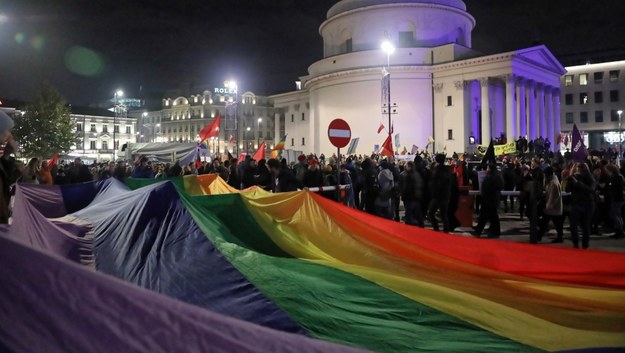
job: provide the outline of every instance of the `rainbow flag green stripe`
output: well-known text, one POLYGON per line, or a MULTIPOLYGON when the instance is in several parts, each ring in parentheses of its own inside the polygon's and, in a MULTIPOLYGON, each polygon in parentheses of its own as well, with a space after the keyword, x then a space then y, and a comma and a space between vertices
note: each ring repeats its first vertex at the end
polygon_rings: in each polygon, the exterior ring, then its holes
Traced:
POLYGON ((437 310, 409 299, 361 277, 330 267, 291 257, 273 243, 251 214, 238 194, 192 197, 182 196, 187 208, 206 235, 237 269, 243 273, 260 291, 274 302, 316 338, 347 344, 379 352, 406 352, 427 351, 450 352, 535 352, 540 350, 492 333, 437 310))

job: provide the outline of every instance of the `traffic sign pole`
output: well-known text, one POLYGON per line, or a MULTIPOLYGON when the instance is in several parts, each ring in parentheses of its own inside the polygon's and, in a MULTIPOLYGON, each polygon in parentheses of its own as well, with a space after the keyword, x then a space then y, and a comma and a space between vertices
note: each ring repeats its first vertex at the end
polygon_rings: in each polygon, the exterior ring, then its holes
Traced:
POLYGON ((336 167, 337 169, 337 199, 340 203, 341 200, 340 189, 340 168, 341 158, 340 149, 347 146, 351 139, 351 130, 348 123, 341 119, 335 119, 329 124, 328 131, 328 136, 330 141, 337 149, 336 167))

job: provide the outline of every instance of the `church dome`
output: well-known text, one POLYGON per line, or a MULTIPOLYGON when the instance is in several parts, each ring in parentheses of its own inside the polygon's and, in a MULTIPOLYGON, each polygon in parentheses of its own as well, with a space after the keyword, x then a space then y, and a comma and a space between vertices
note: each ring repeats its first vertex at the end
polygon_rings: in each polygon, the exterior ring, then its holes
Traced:
POLYGON ((328 19, 337 15, 348 11, 365 7, 381 5, 406 3, 431 4, 453 7, 466 12, 466 6, 462 0, 342 0, 330 8, 326 15, 328 19))
POLYGON ((390 40, 397 48, 431 48, 451 44, 462 46, 467 48, 471 48, 471 33, 475 25, 475 19, 467 12, 465 3, 461 0, 342 0, 331 7, 327 14, 327 19, 320 27, 320 33, 324 40, 324 57, 374 50, 379 50, 380 43, 384 40, 390 40))

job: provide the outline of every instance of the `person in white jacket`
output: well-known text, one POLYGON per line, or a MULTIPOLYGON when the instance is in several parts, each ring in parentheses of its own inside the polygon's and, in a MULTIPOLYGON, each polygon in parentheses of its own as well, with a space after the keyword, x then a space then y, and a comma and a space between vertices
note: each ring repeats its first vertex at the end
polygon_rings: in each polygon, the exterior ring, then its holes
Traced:
POLYGON ((538 238, 539 242, 547 230, 549 221, 551 220, 556 228, 557 236, 551 243, 563 243, 563 223, 564 223, 561 185, 558 179, 554 174, 552 167, 547 167, 544 171, 544 205, 543 214, 541 218, 539 226, 538 238))

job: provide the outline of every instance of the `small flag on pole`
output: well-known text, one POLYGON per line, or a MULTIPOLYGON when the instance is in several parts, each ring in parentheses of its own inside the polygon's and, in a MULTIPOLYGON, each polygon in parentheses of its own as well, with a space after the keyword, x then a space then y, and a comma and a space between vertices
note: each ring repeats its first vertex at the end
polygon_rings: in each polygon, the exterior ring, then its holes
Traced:
POLYGON ((384 130, 385 127, 384 126, 381 122, 380 125, 378 128, 377 132, 378 134, 383 130, 384 130))
POLYGON ((347 155, 351 155, 355 153, 359 142, 359 138, 355 138, 351 140, 347 153, 347 155))

